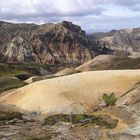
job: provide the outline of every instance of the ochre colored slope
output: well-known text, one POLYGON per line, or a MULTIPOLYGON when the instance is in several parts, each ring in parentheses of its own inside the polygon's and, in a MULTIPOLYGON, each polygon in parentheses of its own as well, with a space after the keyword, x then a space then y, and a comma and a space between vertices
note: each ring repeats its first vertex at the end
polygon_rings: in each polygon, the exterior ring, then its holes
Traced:
POLYGON ((106 93, 106 94, 110 94, 114 91, 116 97, 120 97, 121 96, 126 92, 130 90, 136 83, 140 82, 140 70, 124 70, 118 71, 114 70, 110 70, 108 71, 99 71, 85 72, 56 78, 45 80, 40 81, 29 85, 19 89, 11 93, 0 98, 0 103, 14 105, 27 111, 34 111, 39 112, 43 114, 50 114, 55 113, 53 114, 62 113, 82 113, 84 112, 93 110, 98 104, 102 98, 103 94, 106 93))

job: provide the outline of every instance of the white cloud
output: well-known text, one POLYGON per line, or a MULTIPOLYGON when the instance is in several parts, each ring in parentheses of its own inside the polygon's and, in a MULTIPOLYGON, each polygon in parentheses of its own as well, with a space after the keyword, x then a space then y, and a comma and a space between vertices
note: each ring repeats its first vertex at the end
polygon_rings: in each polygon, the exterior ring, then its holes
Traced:
POLYGON ((126 27, 131 26, 137 26, 140 22, 139 20, 140 16, 140 1, 138 0, 0 0, 0 20, 3 20, 15 22, 34 22, 38 23, 51 22, 58 22, 62 20, 70 20, 75 23, 80 25, 85 29, 88 31, 95 30, 106 30, 114 28, 120 28, 126 26, 126 27), (135 20, 135 23, 132 21, 135 20))
POLYGON ((124 7, 113 5, 109 5, 103 13, 103 15, 115 17, 123 18, 127 18, 140 17, 140 11, 135 10, 135 11, 132 10, 126 7, 124 7))

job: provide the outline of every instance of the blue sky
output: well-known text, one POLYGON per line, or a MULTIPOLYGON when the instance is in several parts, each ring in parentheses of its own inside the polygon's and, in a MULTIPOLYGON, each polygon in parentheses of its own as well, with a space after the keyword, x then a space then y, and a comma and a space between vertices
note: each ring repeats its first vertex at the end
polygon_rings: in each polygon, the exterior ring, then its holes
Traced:
POLYGON ((79 25, 85 30, 89 33, 100 31, 108 31, 114 29, 129 28, 136 27, 140 27, 140 0, 0 0, 0 20, 2 20, 12 22, 17 22, 36 23, 38 24, 50 22, 59 22, 63 20, 67 20, 79 25))

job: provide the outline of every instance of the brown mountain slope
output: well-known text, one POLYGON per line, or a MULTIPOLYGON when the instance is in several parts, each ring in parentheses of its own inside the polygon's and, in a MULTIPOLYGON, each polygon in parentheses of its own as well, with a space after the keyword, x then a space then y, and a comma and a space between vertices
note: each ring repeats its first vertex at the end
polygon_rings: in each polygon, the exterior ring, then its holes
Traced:
POLYGON ((111 55, 100 55, 94 58, 95 59, 90 60, 82 65, 76 68, 77 70, 81 71, 85 71, 100 70, 117 70, 121 69, 119 70, 124 69, 140 69, 140 58, 124 58, 111 55))
POLYGON ((14 24, 2 22, 0 22, 0 32, 1 36, 0 41, 0 52, 4 55, 2 58, 2 62, 31 62, 42 63, 53 64, 57 62, 65 62, 82 63, 94 57, 98 54, 103 53, 108 53, 109 50, 104 47, 104 46, 96 44, 87 37, 81 27, 73 24, 71 22, 63 21, 63 22, 56 24, 50 23, 41 25, 29 24, 14 24))
POLYGON ((90 36, 92 39, 100 42, 104 43, 106 47, 110 48, 114 50, 123 50, 128 52, 132 54, 135 52, 139 52, 140 55, 140 28, 130 28, 130 29, 114 30, 110 31, 112 32, 102 33, 95 33, 90 36))

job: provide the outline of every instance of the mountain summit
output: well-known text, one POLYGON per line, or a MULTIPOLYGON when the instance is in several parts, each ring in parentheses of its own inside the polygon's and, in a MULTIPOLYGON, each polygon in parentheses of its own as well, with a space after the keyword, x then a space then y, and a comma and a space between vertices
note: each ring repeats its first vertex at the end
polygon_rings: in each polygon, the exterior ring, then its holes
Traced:
POLYGON ((71 22, 65 21, 64 21, 57 24, 49 23, 41 25, 31 24, 15 24, 3 22, 0 22, 0 35, 1 33, 0 45, 1 61, 10 63, 17 62, 32 62, 48 64, 54 64, 59 62, 76 63, 82 63, 94 57, 99 54, 105 53, 110 50, 109 49, 105 49, 103 45, 97 44, 96 44, 92 41, 86 36, 85 31, 82 30, 80 26, 76 25, 71 22))

